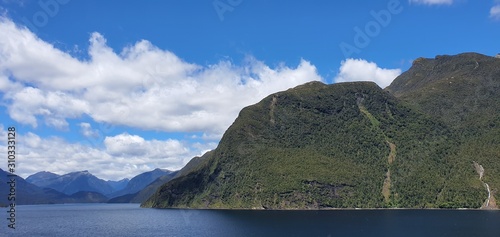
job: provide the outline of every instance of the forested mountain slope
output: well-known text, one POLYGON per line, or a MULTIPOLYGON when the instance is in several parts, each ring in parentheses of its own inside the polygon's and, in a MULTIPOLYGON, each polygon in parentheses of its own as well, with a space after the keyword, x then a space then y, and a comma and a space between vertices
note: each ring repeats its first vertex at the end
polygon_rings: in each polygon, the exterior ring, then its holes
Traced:
POLYGON ((273 209, 362 207, 366 208, 395 207, 427 208, 432 207, 463 207, 476 208, 481 206, 488 195, 472 161, 476 157, 468 156, 464 141, 457 130, 443 119, 438 119, 403 98, 403 90, 392 86, 386 92, 373 83, 364 82, 327 85, 318 82, 314 82, 271 95, 255 105, 245 108, 223 136, 218 147, 191 172, 176 178, 163 185, 143 206, 152 207, 231 208, 260 208, 273 209), (396 98, 391 92, 402 99, 396 98))

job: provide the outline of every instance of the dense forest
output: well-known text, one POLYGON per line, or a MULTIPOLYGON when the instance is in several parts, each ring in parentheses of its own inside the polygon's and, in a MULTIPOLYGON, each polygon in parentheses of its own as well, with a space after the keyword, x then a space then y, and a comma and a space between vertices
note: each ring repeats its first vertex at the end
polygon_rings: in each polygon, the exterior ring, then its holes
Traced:
MULTIPOLYGON (((162 186, 143 206, 153 207, 288 209, 356 208, 479 208, 486 202, 489 190, 496 198, 500 180, 500 110, 500 59, 472 53, 453 56, 439 56, 433 59, 417 59, 409 70, 401 75, 385 90, 370 82, 342 83, 330 85, 314 82, 271 95, 254 105, 244 108, 226 132, 215 150, 196 160, 196 165, 192 165, 180 175, 162 186), (480 181, 479 166, 484 167, 484 173, 480 181), (485 183, 489 184, 490 190, 485 189, 485 183)), ((493 199, 489 207, 495 207, 493 199)))

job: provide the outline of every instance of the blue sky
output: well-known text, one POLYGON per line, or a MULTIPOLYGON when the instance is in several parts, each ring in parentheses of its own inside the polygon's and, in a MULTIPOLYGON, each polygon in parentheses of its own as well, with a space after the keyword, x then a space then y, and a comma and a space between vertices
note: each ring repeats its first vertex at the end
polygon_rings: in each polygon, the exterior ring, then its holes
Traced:
MULTIPOLYGON (((327 1, 243 0, 109 1, 83 0, 0 0, 0 135, 6 137, 7 126, 16 126, 18 133, 18 174, 24 177, 41 170, 62 174, 79 170, 87 170, 104 179, 122 179, 156 168, 179 169, 193 157, 215 148, 224 131, 233 122, 241 108, 255 103, 272 93, 315 80, 331 83, 346 81, 372 80, 384 88, 402 72, 408 69, 415 58, 466 52, 476 52, 493 56, 500 52, 500 1, 440 0, 327 1)), ((7 162, 0 162, 0 168, 5 169, 7 162)), ((1 151, 5 151, 5 144, 0 143, 1 151)))

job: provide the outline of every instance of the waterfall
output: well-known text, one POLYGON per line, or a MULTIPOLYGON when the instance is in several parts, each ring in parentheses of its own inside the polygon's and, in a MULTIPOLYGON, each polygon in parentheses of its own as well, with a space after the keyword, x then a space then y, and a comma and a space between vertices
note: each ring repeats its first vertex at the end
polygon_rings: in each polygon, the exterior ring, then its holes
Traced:
POLYGON ((474 161, 474 166, 476 170, 479 175, 479 179, 483 185, 484 185, 488 192, 488 196, 487 200, 486 200, 483 208, 489 208, 490 206, 491 194, 491 190, 489 185, 482 180, 485 171, 483 166, 478 163, 474 161))

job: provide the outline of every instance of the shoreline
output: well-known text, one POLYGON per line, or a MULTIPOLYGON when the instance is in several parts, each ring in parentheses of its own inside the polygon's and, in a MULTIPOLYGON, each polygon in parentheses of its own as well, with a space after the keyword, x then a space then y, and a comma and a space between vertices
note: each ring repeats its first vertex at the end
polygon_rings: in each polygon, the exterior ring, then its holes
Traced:
POLYGON ((416 211, 421 210, 426 210, 447 211, 445 210, 454 211, 500 211, 500 209, 494 209, 472 208, 413 208, 333 208, 311 209, 269 209, 235 208, 162 208, 144 207, 140 208, 148 208, 162 210, 160 209, 181 210, 210 210, 233 211, 381 211, 392 210, 396 211, 403 210, 403 211, 410 210, 416 211))
MULTIPOLYGON (((110 204, 108 205, 123 204, 137 205, 141 208, 150 209, 155 209, 162 210, 160 209, 171 210, 201 210, 232 211, 388 211, 404 211, 408 210, 413 211, 425 210, 440 211, 500 211, 500 209, 471 208, 327 208, 315 209, 305 208, 283 209, 268 209, 246 208, 199 208, 175 207, 165 208, 143 207, 140 206, 140 203, 54 203, 50 204, 23 204, 17 206, 28 206, 51 205, 70 205, 74 204, 81 205, 103 205, 110 204)), ((0 208, 5 208, 7 207, 0 206, 0 208)))

